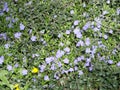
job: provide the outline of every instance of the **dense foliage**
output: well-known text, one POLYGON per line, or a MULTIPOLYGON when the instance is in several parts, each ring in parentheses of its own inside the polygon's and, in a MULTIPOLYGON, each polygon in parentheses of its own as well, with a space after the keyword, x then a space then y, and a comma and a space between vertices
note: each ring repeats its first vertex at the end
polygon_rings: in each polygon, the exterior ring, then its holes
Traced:
POLYGON ((120 5, 119 0, 1 0, 0 3, 0 90, 45 90, 43 89, 52 90, 120 90, 120 28, 120 5))

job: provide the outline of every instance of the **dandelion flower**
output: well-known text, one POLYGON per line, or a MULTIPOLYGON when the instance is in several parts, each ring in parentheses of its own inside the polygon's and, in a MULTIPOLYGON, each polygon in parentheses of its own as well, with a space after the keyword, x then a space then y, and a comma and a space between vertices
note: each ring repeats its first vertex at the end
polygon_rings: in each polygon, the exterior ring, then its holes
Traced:
POLYGON ((15 84, 14 86, 15 90, 21 90, 19 88, 19 84, 15 84))
POLYGON ((39 69, 38 71, 38 68, 34 67, 32 70, 32 73, 38 73, 39 69))

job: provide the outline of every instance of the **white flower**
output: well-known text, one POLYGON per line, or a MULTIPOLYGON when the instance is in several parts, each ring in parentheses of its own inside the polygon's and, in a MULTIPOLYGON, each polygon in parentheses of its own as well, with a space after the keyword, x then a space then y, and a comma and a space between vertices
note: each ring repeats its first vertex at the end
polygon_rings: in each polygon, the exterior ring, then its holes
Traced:
POLYGON ((74 14, 74 10, 72 10, 71 9, 70 14, 74 14))
POLYGON ((25 28, 25 27, 21 22, 20 24, 20 30, 24 30, 25 28))
POLYGON ((74 23, 75 26, 79 24, 80 21, 79 20, 75 20, 74 23))
POLYGON ((22 75, 27 75, 28 71, 25 69, 23 70, 22 71, 22 75))
POLYGON ((0 63, 1 65, 4 61, 4 56, 0 56, 0 63))
POLYGON ((45 74, 44 79, 45 81, 49 81, 49 77, 46 75, 45 74))
POLYGON ((37 37, 36 36, 32 36, 31 39, 31 41, 36 41, 37 37))
POLYGON ((66 64, 70 63, 69 62, 69 59, 66 58, 62 61, 66 64))

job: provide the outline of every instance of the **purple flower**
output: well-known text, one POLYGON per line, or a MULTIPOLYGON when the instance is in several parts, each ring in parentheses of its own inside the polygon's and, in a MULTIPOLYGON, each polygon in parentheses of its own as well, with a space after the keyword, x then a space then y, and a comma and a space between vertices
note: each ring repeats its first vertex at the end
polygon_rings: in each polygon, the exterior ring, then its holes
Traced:
POLYGON ((116 10, 118 16, 119 14, 120 16, 120 8, 117 8, 117 12, 116 10))
POLYGON ((81 32, 78 32, 76 35, 77 38, 82 38, 82 36, 81 32))
POLYGON ((45 60, 47 64, 50 64, 53 60, 54 62, 55 58, 51 56, 51 57, 46 58, 45 60))
POLYGON ((0 56, 0 64, 3 64, 4 60, 4 56, 0 56))
POLYGON ((64 46, 64 43, 60 42, 60 46, 64 46))
POLYGON ((54 76, 55 79, 59 79, 59 75, 58 77, 57 73, 55 73, 54 76))
POLYGON ((69 62, 69 59, 66 58, 62 61, 66 64, 70 63, 69 62))
POLYGON ((9 71, 11 71, 13 69, 11 65, 7 65, 8 72, 9 71))
POLYGON ((46 65, 39 65, 40 71, 40 72, 44 72, 44 71, 46 67, 46 65))
POLYGON ((98 27, 93 28, 94 31, 96 32, 100 30, 98 27))
POLYGON ((113 64, 113 60, 108 60, 108 64, 113 64))
POLYGON ((25 27, 21 22, 20 24, 20 30, 24 30, 25 28, 25 27))
POLYGON ((7 2, 5 2, 4 5, 3 11, 8 12, 9 10, 7 2))
POLYGON ((92 66, 88 68, 90 72, 91 71, 93 70, 93 66, 92 66))
POLYGON ((7 34, 5 33, 1 33, 0 35, 0 39, 4 38, 2 39, 7 40, 7 34))
POLYGON ((67 71, 72 72, 75 70, 72 68, 71 68, 67 71))
POLYGON ((45 75, 44 78, 45 81, 49 81, 49 79, 48 75, 45 75))
POLYGON ((13 66, 17 68, 19 65, 18 63, 17 63, 13 66))
POLYGON ((80 32, 80 28, 76 27, 73 32, 75 33, 73 34, 78 34, 80 32))
POLYGON ((112 34, 113 34, 113 30, 110 30, 109 33, 112 34))
POLYGON ((6 17, 6 21, 9 21, 11 18, 12 17, 6 17))
POLYGON ((80 21, 79 20, 75 20, 74 23, 75 26, 79 24, 80 21))
POLYGON ((87 67, 91 66, 90 65, 90 62, 86 62, 84 66, 87 67))
POLYGON ((10 44, 5 44, 4 46, 7 50, 10 46, 10 44))
POLYGON ((90 22, 88 22, 83 26, 83 30, 87 30, 90 26, 90 22))
POLYGON ((70 48, 69 47, 65 47, 67 48, 64 48, 64 51, 68 53, 70 52, 70 48))
POLYGON ((70 34, 71 30, 66 30, 66 34, 70 34))
POLYGON ((36 41, 37 37, 36 36, 32 36, 31 39, 31 41, 34 41, 32 42, 36 41))
POLYGON ((19 39, 22 33, 18 32, 14 34, 14 37, 19 39))
POLYGON ((78 71, 79 75, 79 76, 83 75, 83 71, 81 70, 78 71))
POLYGON ((86 38, 85 41, 86 46, 89 46, 90 44, 90 39, 88 38, 86 38))
POLYGON ((75 66, 77 63, 78 65, 78 60, 76 58, 74 61, 75 66))
POLYGON ((61 67, 62 65, 62 64, 59 60, 57 63, 58 67, 61 67))
POLYGON ((86 53, 90 53, 91 52, 90 48, 86 48, 86 53))
POLYGON ((117 66, 120 67, 120 62, 119 63, 118 61, 117 66))
POLYGON ((52 64, 50 69, 53 70, 57 69, 56 68, 55 64, 52 64))
POLYGON ((8 25, 9 28, 13 28, 13 24, 10 22, 8 25))
POLYGON ((65 52, 61 50, 58 50, 56 54, 56 57, 59 58, 63 56, 65 52))
POLYGON ((78 46, 84 46, 84 42, 82 40, 78 40, 80 41, 75 45, 78 46))
POLYGON ((74 70, 77 71, 78 69, 77 65, 76 67, 75 65, 74 70))
POLYGON ((22 75, 27 75, 28 71, 25 69, 23 70, 22 71, 22 75))
POLYGON ((106 39, 109 37, 106 35, 103 36, 105 40, 106 39))

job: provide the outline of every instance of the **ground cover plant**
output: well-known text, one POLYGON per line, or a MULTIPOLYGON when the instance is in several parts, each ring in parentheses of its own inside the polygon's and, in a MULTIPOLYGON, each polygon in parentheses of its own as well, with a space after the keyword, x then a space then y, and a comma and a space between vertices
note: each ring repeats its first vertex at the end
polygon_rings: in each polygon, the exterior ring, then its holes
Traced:
POLYGON ((120 4, 119 0, 1 0, 0 3, 0 90, 120 90, 120 4))

